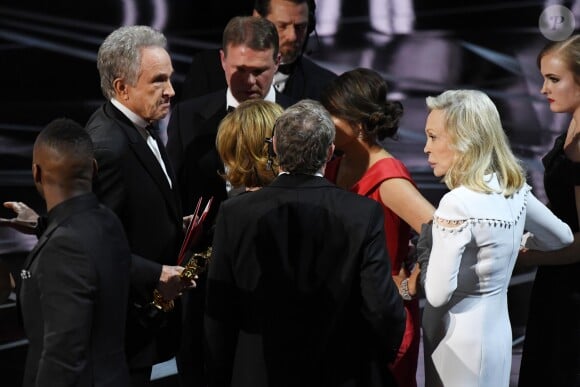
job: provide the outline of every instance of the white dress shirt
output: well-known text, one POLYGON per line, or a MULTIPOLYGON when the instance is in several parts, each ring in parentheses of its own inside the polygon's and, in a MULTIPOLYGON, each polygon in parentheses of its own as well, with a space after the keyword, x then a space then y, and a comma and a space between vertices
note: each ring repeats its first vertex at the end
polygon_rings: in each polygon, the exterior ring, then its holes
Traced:
POLYGON ((145 140, 148 146, 158 161, 167 179, 170 188, 172 188, 172 182, 169 176, 164 162, 162 158, 158 144, 156 140, 149 132, 146 128, 150 125, 149 123, 133 112, 117 100, 113 98, 110 102, 118 109, 133 123, 135 127, 145 140))

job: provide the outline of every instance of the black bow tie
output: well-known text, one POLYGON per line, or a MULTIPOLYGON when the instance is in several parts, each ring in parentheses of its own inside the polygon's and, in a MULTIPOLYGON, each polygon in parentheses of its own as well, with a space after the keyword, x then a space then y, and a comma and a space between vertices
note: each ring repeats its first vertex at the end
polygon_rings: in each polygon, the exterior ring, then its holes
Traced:
POLYGON ((145 129, 156 141, 159 136, 159 128, 154 124, 150 124, 146 126, 145 129))
POLYGON ((235 107, 231 106, 227 106, 227 113, 229 113, 235 110, 235 107))

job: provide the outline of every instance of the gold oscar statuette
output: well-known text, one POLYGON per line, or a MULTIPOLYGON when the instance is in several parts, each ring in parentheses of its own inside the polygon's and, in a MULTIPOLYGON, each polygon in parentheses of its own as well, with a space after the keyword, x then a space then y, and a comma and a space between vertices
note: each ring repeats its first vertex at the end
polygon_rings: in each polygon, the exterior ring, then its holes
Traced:
MULTIPOLYGON (((211 259, 212 248, 210 245, 205 252, 195 253, 184 268, 180 276, 184 280, 190 281, 196 276, 202 273, 207 267, 211 259)), ((171 311, 174 307, 174 300, 165 300, 159 291, 156 288, 153 293, 153 298, 152 305, 156 308, 164 312, 171 311)))

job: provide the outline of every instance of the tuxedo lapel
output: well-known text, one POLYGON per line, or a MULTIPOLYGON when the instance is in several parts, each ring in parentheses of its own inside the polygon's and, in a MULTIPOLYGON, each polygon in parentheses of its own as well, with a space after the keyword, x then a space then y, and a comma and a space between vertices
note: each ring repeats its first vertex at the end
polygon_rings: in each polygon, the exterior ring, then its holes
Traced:
POLYGON ((23 270, 29 270, 30 266, 36 257, 38 253, 44 245, 49 239, 51 235, 55 230, 58 226, 58 222, 52 222, 42 234, 36 244, 33 248, 29 253, 25 261, 23 266, 23 270))
POLYGON ((120 129, 124 132, 128 139, 130 147, 147 172, 163 194, 166 204, 174 215, 181 218, 181 216, 176 199, 179 196, 175 187, 176 179, 172 171, 171 164, 168 159, 164 146, 160 140, 156 139, 163 160, 169 176, 171 178, 174 189, 170 187, 162 167, 145 140, 130 120, 111 104, 109 102, 110 112, 117 122, 120 129))
POLYGON ((281 93, 277 91, 276 92, 276 103, 283 107, 283 108, 287 108, 297 102, 297 100, 290 96, 281 93))
POLYGON ((54 208, 50 214, 50 217, 46 228, 41 235, 37 243, 29 253, 24 263, 23 268, 27 270, 30 266, 41 249, 50 238, 53 232, 72 214, 74 214, 89 208, 98 206, 98 201, 94 194, 86 194, 68 200, 62 204, 54 208))

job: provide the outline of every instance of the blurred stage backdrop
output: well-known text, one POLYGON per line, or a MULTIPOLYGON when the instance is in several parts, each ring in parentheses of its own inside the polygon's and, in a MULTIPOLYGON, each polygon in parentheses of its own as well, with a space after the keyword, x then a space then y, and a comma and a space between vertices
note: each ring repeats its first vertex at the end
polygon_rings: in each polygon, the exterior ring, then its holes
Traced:
MULTIPOLYGON (((567 117, 552 114, 540 93, 541 79, 535 63, 536 54, 548 40, 541 34, 538 23, 541 12, 549 5, 561 4, 575 12, 577 2, 531 1, 474 1, 468 3, 452 0, 437 2, 405 0, 316 0, 316 30, 309 38, 308 55, 338 74, 356 67, 370 67, 382 73, 390 85, 390 98, 402 100, 405 110, 397 143, 391 150, 407 163, 421 185, 434 200, 438 200, 439 184, 431 178, 422 150, 424 142, 423 130, 426 113, 424 98, 450 88, 476 88, 487 92, 499 107, 505 128, 518 155, 525 160, 530 172, 530 182, 543 198, 539 158, 551 145, 553 137, 562 130, 567 117)), ((49 120, 61 116, 68 116, 84 124, 92 111, 103 102, 95 62, 97 48, 107 34, 122 24, 147 24, 164 31, 168 38, 175 69, 174 85, 179 99, 179 91, 193 54, 202 49, 220 46, 221 32, 229 18, 235 15, 251 13, 253 1, 129 0, 72 1, 68 0, 3 0, 0 6, 0 69, 3 75, 0 109, 0 183, 3 187, 30 186, 30 148, 36 134, 49 120)), ((0 200, 10 200, 11 190, 1 189, 0 200)))
MULTIPOLYGON (((436 205, 446 188, 433 177, 423 152, 424 141, 425 97, 453 88, 474 88, 487 92, 498 106, 513 149, 525 161, 536 196, 543 197, 541 156, 551 147, 554 137, 564 129, 569 116, 552 114, 545 99, 540 93, 542 80, 536 65, 536 55, 548 41, 539 30, 539 17, 547 6, 561 5, 566 7, 579 19, 580 2, 490 0, 486 1, 368 0, 316 0, 316 31, 310 36, 307 53, 315 60, 337 73, 358 67, 367 67, 379 71, 390 84, 390 98, 400 100, 406 109, 397 140, 384 143, 390 150, 407 164, 423 193, 436 205)), ((222 29, 232 16, 251 13, 253 0, 109 0, 87 1, 57 0, 2 0, 0 7, 0 158, 0 201, 21 200, 42 212, 42 204, 32 185, 30 169, 32 144, 38 131, 53 118, 68 116, 84 125, 90 114, 103 102, 95 63, 98 46, 113 29, 126 24, 147 24, 163 31, 168 38, 175 70, 174 85, 179 100, 179 91, 193 54, 202 49, 220 46, 222 29)), ((36 240, 5 230, 0 230, 0 258, 17 270, 20 259, 36 240)), ((0 344, 19 334, 5 329, 0 344)), ((512 319, 517 326, 519 312, 512 310, 512 319)), ((2 207, 0 216, 5 217, 11 214, 2 207)), ((527 276, 520 283, 530 283, 527 276)))

